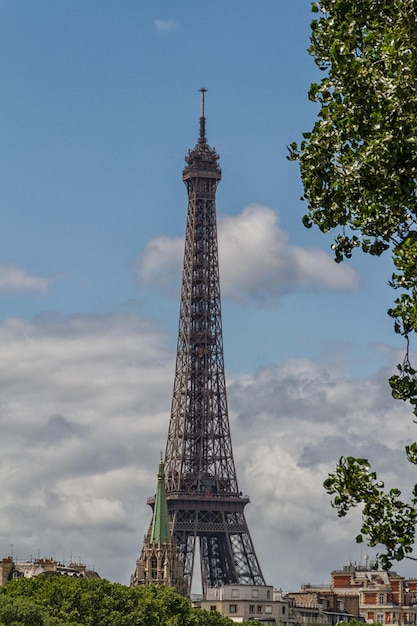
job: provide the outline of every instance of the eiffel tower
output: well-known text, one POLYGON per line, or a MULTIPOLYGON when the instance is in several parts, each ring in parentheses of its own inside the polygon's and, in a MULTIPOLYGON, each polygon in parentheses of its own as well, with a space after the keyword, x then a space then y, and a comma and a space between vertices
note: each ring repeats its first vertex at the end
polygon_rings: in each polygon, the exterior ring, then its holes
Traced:
MULTIPOLYGON (((207 588, 228 584, 266 585, 254 548, 244 514, 244 509, 250 500, 239 491, 233 456, 228 413, 224 365, 215 198, 217 186, 221 178, 218 153, 207 144, 205 126, 205 95, 206 89, 202 88, 199 141, 185 158, 186 163, 182 177, 188 192, 188 205, 175 376, 171 414, 165 456, 166 495, 169 513, 171 532, 175 539, 179 556, 184 565, 184 575, 191 591, 197 542, 199 546, 202 588, 204 593, 207 588)), ((153 507, 156 500, 149 498, 148 503, 153 507)))

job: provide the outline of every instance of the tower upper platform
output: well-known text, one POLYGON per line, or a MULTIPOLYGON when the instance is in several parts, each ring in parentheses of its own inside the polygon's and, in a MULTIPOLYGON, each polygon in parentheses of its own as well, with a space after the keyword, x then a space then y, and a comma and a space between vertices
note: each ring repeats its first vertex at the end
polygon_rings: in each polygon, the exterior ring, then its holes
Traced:
POLYGON ((201 88, 201 103, 200 132, 198 142, 192 151, 191 149, 185 158, 186 166, 183 171, 183 180, 186 181, 193 177, 211 178, 219 181, 221 178, 221 170, 218 164, 219 156, 216 151, 207 144, 205 130, 205 122, 204 99, 206 88, 201 88))

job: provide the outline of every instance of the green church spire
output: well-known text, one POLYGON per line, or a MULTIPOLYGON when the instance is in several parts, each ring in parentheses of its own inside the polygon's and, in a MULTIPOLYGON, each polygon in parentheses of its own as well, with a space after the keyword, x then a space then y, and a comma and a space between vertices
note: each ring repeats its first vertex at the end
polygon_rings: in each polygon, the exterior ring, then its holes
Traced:
POLYGON ((154 545, 162 543, 169 543, 171 540, 171 536, 169 528, 169 519, 165 485, 164 463, 161 455, 158 472, 157 490, 152 521, 150 539, 150 544, 154 545))

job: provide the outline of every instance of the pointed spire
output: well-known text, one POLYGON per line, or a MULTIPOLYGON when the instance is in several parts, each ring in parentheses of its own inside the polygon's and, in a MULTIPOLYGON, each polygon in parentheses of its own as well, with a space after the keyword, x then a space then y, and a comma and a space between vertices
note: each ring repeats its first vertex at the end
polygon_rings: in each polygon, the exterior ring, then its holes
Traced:
POLYGON ((158 475, 157 490, 152 521, 150 539, 150 544, 153 545, 161 543, 169 543, 171 540, 171 536, 169 528, 169 522, 168 509, 166 497, 165 480, 164 465, 161 454, 158 471, 158 475))
POLYGON ((203 87, 200 89, 201 97, 200 132, 197 144, 193 149, 189 151, 185 158, 186 165, 183 171, 183 180, 188 186, 188 182, 196 176, 198 177, 211 178, 219 181, 221 178, 221 170, 218 164, 219 156, 216 151, 207 144, 205 124, 206 120, 205 115, 205 94, 208 90, 203 87))
POLYGON ((199 143, 206 143, 205 128, 205 114, 204 110, 205 100, 205 94, 207 91, 207 89, 203 87, 199 90, 201 94, 201 105, 200 126, 200 130, 199 143))

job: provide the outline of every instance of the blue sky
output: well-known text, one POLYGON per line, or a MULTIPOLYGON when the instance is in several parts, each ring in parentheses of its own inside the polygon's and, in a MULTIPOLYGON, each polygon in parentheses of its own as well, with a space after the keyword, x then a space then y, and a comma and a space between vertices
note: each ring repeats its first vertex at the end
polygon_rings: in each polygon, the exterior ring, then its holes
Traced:
POLYGON ((403 352, 386 312, 394 296, 386 285, 392 272, 389 260, 356 256, 349 264, 335 265, 330 252, 331 237, 304 228, 298 165, 286 161, 286 146, 313 125, 317 108, 306 99, 309 85, 319 74, 309 54, 310 0, 248 2, 244 0, 212 3, 110 0, 0 0, 0 79, 2 83, 0 125, 0 333, 3 348, 0 359, 2 442, 0 474, 5 496, 0 506, 0 550, 5 556, 12 545, 20 558, 39 553, 61 558, 75 552, 112 580, 128 582, 149 521, 146 497, 153 493, 160 449, 165 447, 174 369, 183 240, 187 200, 181 176, 185 154, 196 144, 200 109, 198 88, 206 86, 207 141, 218 150, 223 174, 217 197, 225 354, 234 449, 241 488, 252 497, 247 513, 259 559, 269 582, 290 591, 306 582, 326 582, 330 571, 362 556, 354 541, 358 517, 338 521, 320 484, 343 452, 368 456, 394 485, 414 478, 402 461, 402 447, 414 437, 408 408, 391 400, 386 381, 403 352))

